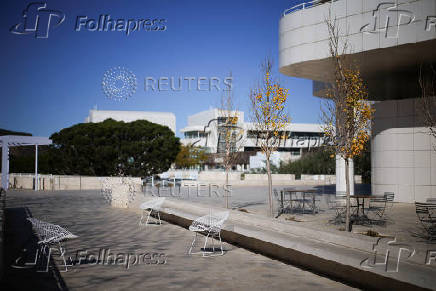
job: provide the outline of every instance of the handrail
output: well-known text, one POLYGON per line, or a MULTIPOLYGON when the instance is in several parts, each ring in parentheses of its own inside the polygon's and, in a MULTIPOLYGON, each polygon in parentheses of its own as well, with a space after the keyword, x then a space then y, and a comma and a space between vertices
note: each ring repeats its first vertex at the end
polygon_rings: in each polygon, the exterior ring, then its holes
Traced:
MULTIPOLYGON (((306 9, 314 7, 325 3, 329 1, 321 0, 315 0, 307 1, 307 0, 303 2, 285 10, 282 15, 283 18, 286 15, 291 14, 297 11, 306 9)), ((331 0, 331 2, 336 1, 338 0, 331 0)))

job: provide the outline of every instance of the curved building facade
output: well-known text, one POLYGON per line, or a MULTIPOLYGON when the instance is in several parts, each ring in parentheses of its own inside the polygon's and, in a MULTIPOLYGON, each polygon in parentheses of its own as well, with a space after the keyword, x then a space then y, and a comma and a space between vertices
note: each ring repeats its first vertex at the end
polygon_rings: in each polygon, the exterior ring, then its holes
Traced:
MULTIPOLYGON (((428 134, 430 130, 425 127, 422 111, 421 90, 418 80, 421 64, 436 63, 436 0, 397 0, 391 1, 369 0, 314 1, 311 5, 303 5, 286 11, 280 19, 279 36, 279 62, 280 72, 286 75, 313 80, 313 92, 315 96, 325 97, 325 83, 332 80, 332 68, 328 49, 329 38, 326 21, 331 16, 336 19, 342 43, 347 40, 349 58, 360 67, 361 73, 367 83, 370 98, 376 111, 372 129, 371 153, 372 175, 372 194, 381 194, 390 190, 395 193, 395 200, 402 202, 424 201, 428 198, 436 196, 436 140, 428 134)), ((342 173, 340 160, 337 164, 337 190, 343 190, 345 179, 339 180, 342 173)), ((431 112, 436 116, 436 107, 431 112)))

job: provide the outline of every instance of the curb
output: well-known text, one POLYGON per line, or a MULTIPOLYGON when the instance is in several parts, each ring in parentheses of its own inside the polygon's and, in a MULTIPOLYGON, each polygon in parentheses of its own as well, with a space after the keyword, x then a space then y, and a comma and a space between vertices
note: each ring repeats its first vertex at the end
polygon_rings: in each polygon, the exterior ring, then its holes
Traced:
MULTIPOLYGON (((347 284, 351 286, 368 290, 431 290, 406 282, 361 269, 334 261, 321 258, 317 256, 281 246, 277 244, 246 236, 233 231, 222 229, 221 236, 223 241, 286 263, 347 284)), ((191 225, 192 220, 176 215, 165 212, 160 212, 161 218, 166 221, 183 227, 187 229, 191 225)))

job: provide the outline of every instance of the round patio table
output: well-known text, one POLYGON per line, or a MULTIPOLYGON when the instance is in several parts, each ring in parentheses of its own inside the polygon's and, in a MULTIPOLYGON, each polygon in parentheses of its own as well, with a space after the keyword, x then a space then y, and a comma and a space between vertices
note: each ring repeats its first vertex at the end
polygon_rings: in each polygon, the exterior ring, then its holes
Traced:
POLYGON ((284 188, 282 193, 281 200, 282 208, 284 205, 285 198, 284 195, 285 193, 289 193, 289 200, 291 208, 292 208, 292 201, 297 201, 297 199, 292 200, 292 196, 297 194, 301 192, 303 196, 302 201, 302 214, 304 214, 305 210, 305 208, 306 194, 310 195, 312 200, 312 211, 313 215, 315 213, 316 199, 315 194, 319 192, 316 189, 298 190, 294 188, 284 188))
POLYGON ((371 195, 369 194, 353 194, 355 195, 350 195, 350 200, 351 198, 356 200, 356 209, 357 207, 354 217, 355 215, 355 222, 361 223, 367 222, 370 220, 365 213, 365 199, 378 198, 382 196, 371 195))

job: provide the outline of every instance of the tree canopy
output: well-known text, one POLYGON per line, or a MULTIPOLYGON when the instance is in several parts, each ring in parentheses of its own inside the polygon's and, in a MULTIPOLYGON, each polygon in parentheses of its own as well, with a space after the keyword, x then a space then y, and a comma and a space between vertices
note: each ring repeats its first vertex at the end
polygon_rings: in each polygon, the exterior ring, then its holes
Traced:
POLYGON ((50 137, 53 142, 49 152, 49 161, 48 165, 51 173, 62 174, 73 174, 103 176, 112 175, 147 176, 156 174, 166 171, 174 161, 180 149, 180 141, 168 127, 149 122, 145 120, 139 120, 128 123, 108 119, 99 123, 86 123, 78 124, 55 133, 50 137))
POLYGON ((295 174, 296 178, 300 178, 302 174, 323 174, 330 175, 335 174, 335 160, 331 158, 332 153, 334 153, 334 149, 327 147, 323 147, 314 149, 304 155, 298 160, 294 161, 282 162, 278 171, 279 173, 284 174, 295 174))
POLYGON ((190 168, 199 165, 203 164, 207 159, 207 155, 205 149, 188 144, 187 146, 182 145, 180 151, 177 156, 175 160, 176 167, 181 168, 190 168))
POLYGON ((15 135, 28 136, 32 136, 32 134, 24 132, 13 131, 5 129, 0 128, 0 136, 9 135, 15 135))

